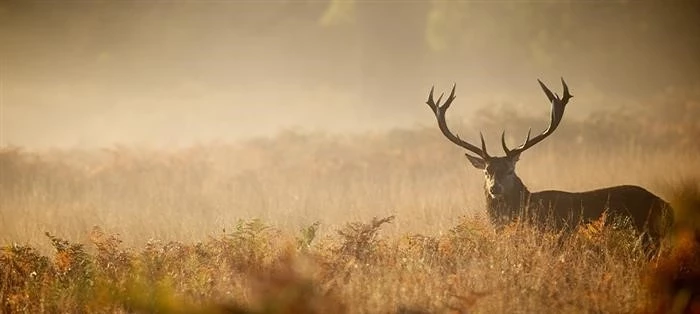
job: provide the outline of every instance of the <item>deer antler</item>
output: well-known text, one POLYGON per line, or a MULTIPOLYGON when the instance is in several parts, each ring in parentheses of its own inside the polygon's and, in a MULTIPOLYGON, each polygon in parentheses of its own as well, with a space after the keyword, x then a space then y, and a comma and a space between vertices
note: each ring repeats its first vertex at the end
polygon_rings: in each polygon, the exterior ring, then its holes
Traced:
POLYGON ((568 87, 562 77, 561 80, 563 87, 563 94, 561 98, 556 94, 554 94, 538 79, 539 84, 547 96, 551 103, 551 118, 550 123, 546 130, 541 133, 530 140, 531 128, 528 132, 524 143, 515 149, 510 150, 507 146, 505 140, 505 132, 504 130, 501 137, 502 145, 507 157, 518 155, 546 138, 554 132, 563 118, 565 107, 569 100, 569 99, 573 97, 569 92, 568 87))
POLYGON ((450 131, 446 123, 445 115, 452 102, 456 98, 455 95, 456 83, 453 87, 449 96, 442 105, 440 103, 445 93, 441 94, 436 103, 433 99, 434 87, 431 87, 430 93, 426 103, 432 110, 437 120, 439 128, 446 138, 455 144, 476 154, 484 160, 491 158, 488 154, 486 149, 486 145, 482 134, 480 132, 481 145, 481 149, 459 138, 460 137, 450 131))

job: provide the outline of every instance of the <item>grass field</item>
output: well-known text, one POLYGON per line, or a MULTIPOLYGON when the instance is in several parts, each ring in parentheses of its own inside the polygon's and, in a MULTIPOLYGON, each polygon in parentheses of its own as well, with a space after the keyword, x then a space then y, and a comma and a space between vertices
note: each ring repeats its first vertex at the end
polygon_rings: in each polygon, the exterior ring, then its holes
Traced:
POLYGON ((351 135, 293 132, 233 144, 209 143, 173 151, 123 146, 100 150, 54 150, 33 152, 11 147, 0 152, 0 242, 4 245, 0 258, 0 295, 3 312, 203 312, 258 313, 341 312, 364 313, 539 313, 544 312, 587 313, 665 312, 672 308, 700 312, 700 296, 694 295, 693 278, 700 280, 700 251, 692 223, 700 207, 696 179, 700 177, 700 162, 696 148, 671 144, 662 148, 638 144, 594 147, 572 135, 544 143, 521 157, 517 172, 531 190, 556 189, 577 191, 618 184, 638 184, 672 202, 686 224, 678 227, 673 250, 649 262, 636 244, 636 236, 625 226, 607 225, 602 221, 580 227, 571 237, 536 231, 525 224, 512 224, 499 234, 493 230, 483 210, 482 173, 470 167, 460 152, 431 128, 351 135))

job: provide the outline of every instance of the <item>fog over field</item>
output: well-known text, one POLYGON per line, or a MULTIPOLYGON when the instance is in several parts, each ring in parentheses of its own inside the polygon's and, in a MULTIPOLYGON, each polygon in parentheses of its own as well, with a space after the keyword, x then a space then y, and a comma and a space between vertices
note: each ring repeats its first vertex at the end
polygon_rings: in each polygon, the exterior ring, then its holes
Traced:
MULTIPOLYGON (((342 0, 12 1, 0 1, 0 313, 536 313, 698 313, 700 309, 700 50, 700 1, 437 1, 342 0), (516 157, 484 160, 489 180, 499 179, 502 199, 513 200, 508 212, 525 211, 500 228, 494 228, 503 208, 487 207, 483 171, 470 165, 463 150, 445 139, 425 102, 432 85, 439 94, 457 84, 457 95, 446 121, 462 140, 477 144, 482 130, 491 156, 501 156, 501 131, 510 148, 520 144, 531 127, 535 143, 550 119, 550 105, 536 80, 541 78, 553 92, 563 94, 560 77, 564 77, 573 96, 555 133, 516 157), (529 193, 517 188, 520 181, 532 192, 547 190, 579 192, 621 185, 637 185, 672 204, 674 221, 660 250, 648 249, 630 217, 645 217, 647 205, 633 202, 658 199, 637 188, 623 187, 593 194, 529 193), (560 231, 561 219, 533 225, 527 215, 544 217, 542 195, 551 195, 575 212, 595 213, 591 220, 560 231)), ((564 217, 569 208, 556 209, 564 217)))
MULTIPOLYGON (((685 95, 697 102, 700 86, 700 7, 695 1, 658 2, 652 1, 501 1, 497 2, 467 1, 286 1, 3 1, 0 5, 0 145, 30 148, 64 147, 110 147, 116 143, 166 147, 218 140, 226 141, 276 133, 286 129, 328 131, 338 133, 433 125, 433 118, 423 103, 431 86, 447 91, 456 82, 459 94, 452 115, 467 122, 477 118, 477 108, 499 107, 533 114, 546 121, 548 105, 535 80, 539 77, 557 91, 559 76, 565 77, 575 95, 566 118, 585 117, 592 112, 625 106, 635 107, 672 96, 685 95)), ((486 130, 487 136, 497 136, 500 130, 486 130)))

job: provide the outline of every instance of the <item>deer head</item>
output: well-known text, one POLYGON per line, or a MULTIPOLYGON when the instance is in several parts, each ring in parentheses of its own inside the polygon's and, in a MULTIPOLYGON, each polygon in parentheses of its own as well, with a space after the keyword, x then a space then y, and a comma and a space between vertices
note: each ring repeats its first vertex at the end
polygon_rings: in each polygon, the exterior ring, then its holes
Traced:
POLYGON ((448 140, 476 155, 465 154, 470 163, 475 167, 484 171, 486 192, 491 199, 500 199, 513 194, 514 191, 519 191, 525 187, 515 173, 515 166, 521 153, 543 140, 554 132, 562 120, 566 104, 572 96, 569 91, 567 86, 562 77, 563 93, 561 99, 557 94, 553 94, 539 79, 538 82, 551 103, 551 118, 549 126, 540 134, 531 139, 529 129, 524 143, 517 148, 509 149, 505 141, 505 130, 502 134, 501 143, 506 156, 500 157, 491 156, 487 151, 483 135, 480 133, 481 148, 462 140, 458 135, 450 131, 446 123, 445 114, 455 98, 455 87, 454 85, 448 98, 441 104, 443 93, 438 99, 436 103, 433 99, 434 88, 431 88, 427 103, 434 113, 441 131, 448 140))

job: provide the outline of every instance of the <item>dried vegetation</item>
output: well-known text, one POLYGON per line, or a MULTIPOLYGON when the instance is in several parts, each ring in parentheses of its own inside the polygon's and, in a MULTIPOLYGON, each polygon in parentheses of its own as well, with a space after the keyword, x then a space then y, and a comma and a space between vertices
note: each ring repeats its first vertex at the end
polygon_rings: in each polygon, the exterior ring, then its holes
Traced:
MULTIPOLYGON (((680 218, 671 240, 673 248, 649 260, 638 246, 638 238, 627 225, 599 221, 579 227, 572 235, 538 231, 525 224, 511 224, 497 234, 484 216, 481 176, 466 166, 462 156, 433 129, 399 130, 382 134, 346 135, 288 132, 271 139, 259 139, 237 144, 207 144, 173 152, 121 147, 101 151, 59 150, 34 153, 11 147, 0 152, 0 242, 0 313, 72 312, 261 313, 533 313, 553 310, 566 313, 596 312, 615 313, 700 313, 700 200, 698 147, 687 139, 698 136, 696 120, 667 128, 661 121, 612 144, 593 145, 590 139, 606 125, 596 119, 563 124, 560 135, 522 158, 520 174, 533 189, 555 188, 577 190, 622 183, 645 185, 672 202, 680 218)), ((618 137, 628 128, 619 125, 618 137)), ((490 125, 487 118, 479 126, 490 125)))

